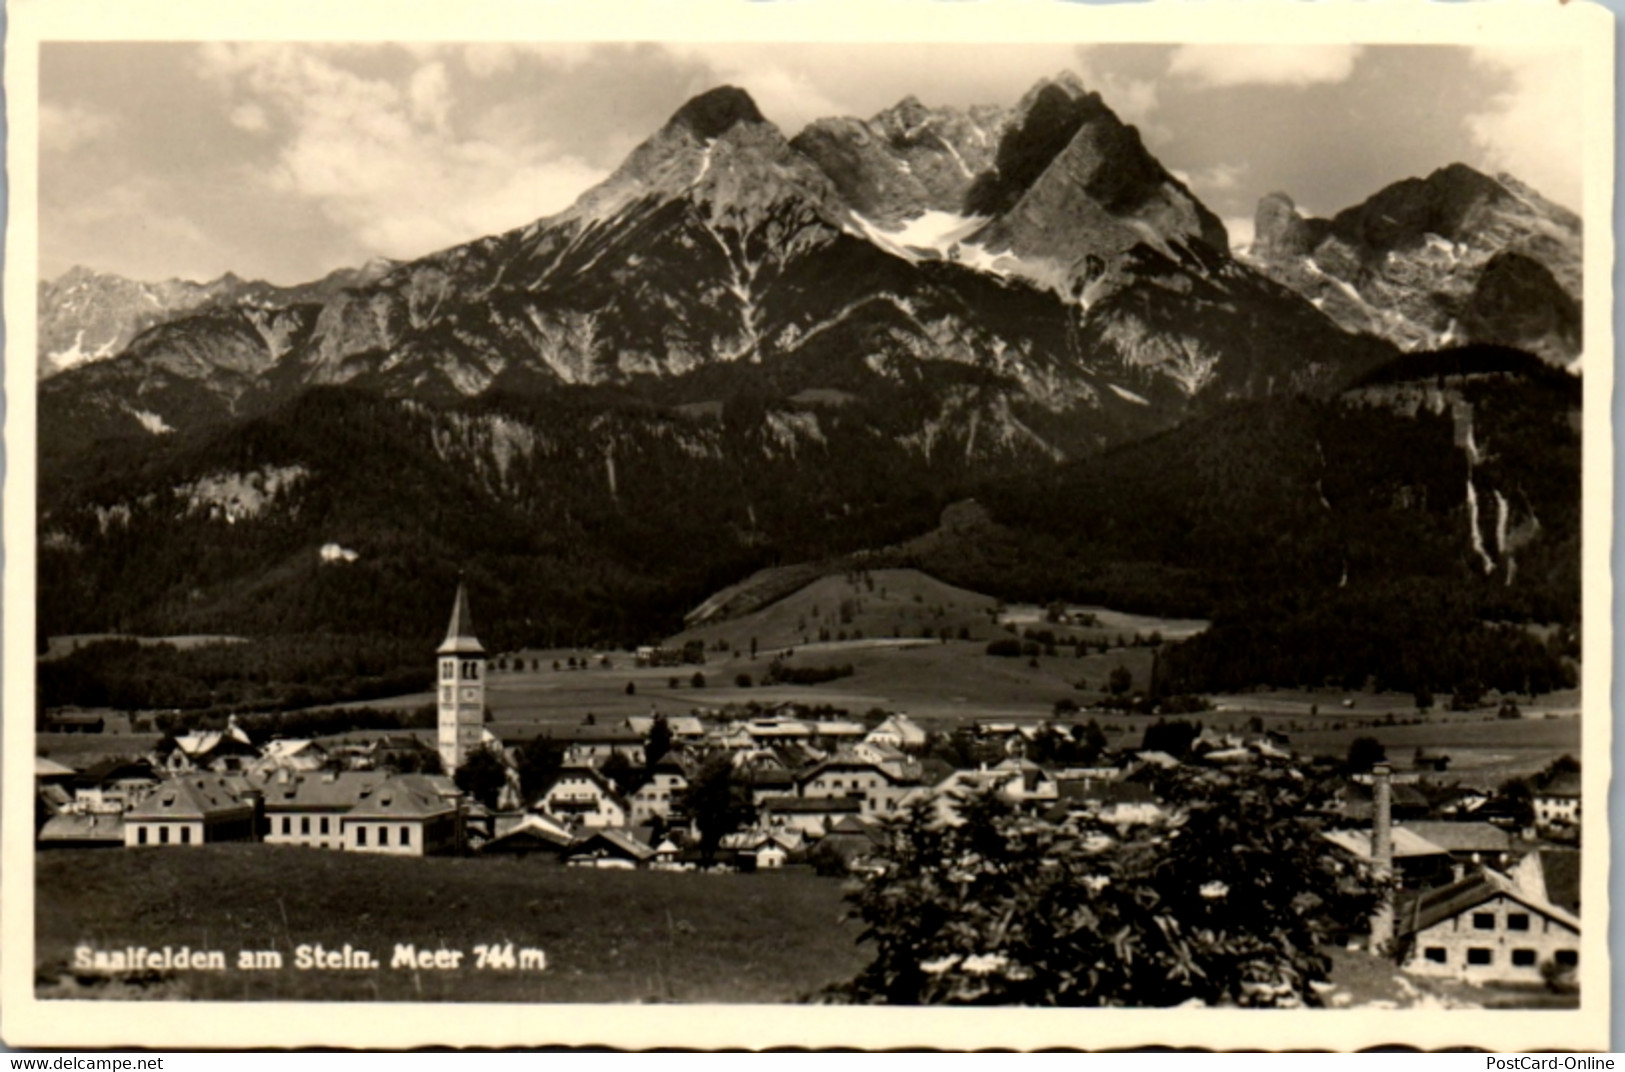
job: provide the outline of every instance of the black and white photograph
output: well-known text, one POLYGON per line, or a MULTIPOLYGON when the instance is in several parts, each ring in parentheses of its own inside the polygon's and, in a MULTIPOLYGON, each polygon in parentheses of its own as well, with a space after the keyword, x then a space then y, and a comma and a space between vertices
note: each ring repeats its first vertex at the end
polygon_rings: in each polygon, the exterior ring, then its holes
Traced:
POLYGON ((622 5, 566 17, 423 6, 423 21, 271 5, 256 12, 78 2, 15 9, 7 59, 8 152, 4 970, 8 1042, 91 1045, 435 1044, 1100 1046, 1138 1044, 1607 1048, 1613 172, 1613 16, 1589 2, 1509 12, 1251 5, 900 5, 893 9, 622 5))

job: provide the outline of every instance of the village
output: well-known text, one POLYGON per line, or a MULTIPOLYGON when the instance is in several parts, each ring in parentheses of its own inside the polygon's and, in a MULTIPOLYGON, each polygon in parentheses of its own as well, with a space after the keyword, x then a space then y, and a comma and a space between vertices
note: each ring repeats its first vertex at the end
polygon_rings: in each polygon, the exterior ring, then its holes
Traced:
MULTIPOLYGON (((1326 762, 1296 755, 1285 733, 1206 730, 1186 721, 1148 721, 1143 740, 1111 748, 1097 726, 1079 720, 977 721, 952 736, 952 749, 902 711, 871 711, 860 719, 802 703, 682 715, 636 715, 570 724, 488 716, 485 691, 492 666, 518 665, 512 657, 489 658, 474 633, 465 590, 460 588, 437 660, 437 750, 410 734, 358 734, 326 739, 254 739, 233 719, 222 729, 182 733, 145 756, 112 756, 79 768, 37 756, 38 848, 181 849, 230 841, 398 856, 530 857, 545 865, 619 870, 760 872, 798 866, 854 880, 881 871, 891 821, 921 807, 948 824, 969 794, 990 793, 1020 812, 1061 828, 1086 820, 1121 828, 1167 820, 1171 808, 1156 792, 1160 775, 1180 766, 1229 770, 1326 762)), ((1445 758, 1417 751, 1408 768, 1377 753, 1339 773, 1344 781, 1322 835, 1326 851, 1392 874, 1396 889, 1355 943, 1387 954, 1405 973, 1482 984, 1572 989, 1579 959, 1579 769, 1573 760, 1554 763, 1524 800, 1440 780, 1445 758)), ((637 654, 644 664, 665 665, 678 654, 649 648, 637 654)))

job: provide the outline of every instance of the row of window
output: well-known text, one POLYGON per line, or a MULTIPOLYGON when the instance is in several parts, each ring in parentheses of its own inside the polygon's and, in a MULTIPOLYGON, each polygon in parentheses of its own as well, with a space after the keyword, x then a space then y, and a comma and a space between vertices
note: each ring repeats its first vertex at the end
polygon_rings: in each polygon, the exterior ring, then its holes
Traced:
MULTIPOLYGON (((170 844, 170 826, 161 824, 157 829, 157 844, 170 844)), ((178 844, 191 844, 191 827, 183 826, 179 828, 179 835, 178 844)), ((137 844, 144 845, 149 843, 148 837, 149 831, 146 826, 137 826, 137 844)))
MULTIPOLYGON (((1470 966, 1489 966, 1495 963, 1495 950, 1487 947, 1471 947, 1466 950, 1466 964, 1470 966)), ((1537 953, 1534 949, 1518 948, 1511 950, 1510 962, 1513 967, 1534 967, 1537 963, 1537 953)), ((1578 966, 1578 952, 1573 950, 1559 950, 1554 953, 1553 960, 1559 967, 1572 968, 1578 966)), ((1432 946, 1424 949, 1425 959, 1433 963, 1448 964, 1448 952, 1444 947, 1432 946)))
MULTIPOLYGON (((411 827, 403 826, 398 829, 398 844, 402 847, 411 847, 411 827)), ((380 825, 377 829, 377 845, 386 848, 389 844, 389 827, 380 825)), ((299 818, 300 836, 309 836, 312 832, 311 816, 303 816, 299 818)), ((357 846, 366 846, 368 842, 368 827, 360 826, 355 829, 357 846)), ((293 835, 292 816, 282 816, 281 821, 281 834, 287 836, 293 835)), ((326 835, 330 834, 330 818, 322 815, 319 819, 319 835, 326 835)))
MULTIPOLYGON (((1530 927, 1530 916, 1526 913, 1509 913, 1506 918, 1506 925, 1508 930, 1527 931, 1530 927)), ((1494 913, 1488 912, 1473 913, 1472 922, 1475 930, 1494 930, 1496 925, 1496 918, 1494 913)))

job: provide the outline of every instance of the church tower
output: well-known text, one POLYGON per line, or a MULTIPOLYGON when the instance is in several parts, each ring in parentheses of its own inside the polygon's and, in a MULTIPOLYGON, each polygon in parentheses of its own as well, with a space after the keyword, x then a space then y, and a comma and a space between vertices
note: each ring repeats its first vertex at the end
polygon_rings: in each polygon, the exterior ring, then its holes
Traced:
POLYGON ((470 754, 481 746, 485 693, 485 656, 483 647, 473 634, 466 590, 460 582, 446 638, 438 649, 438 748, 445 774, 453 775, 470 754))

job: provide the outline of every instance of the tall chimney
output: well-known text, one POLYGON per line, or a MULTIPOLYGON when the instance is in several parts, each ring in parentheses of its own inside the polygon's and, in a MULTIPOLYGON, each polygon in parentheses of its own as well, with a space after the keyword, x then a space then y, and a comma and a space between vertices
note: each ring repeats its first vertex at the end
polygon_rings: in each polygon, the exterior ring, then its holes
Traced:
MULTIPOLYGON (((1374 805, 1371 847, 1375 877, 1386 885, 1392 880, 1393 870, 1391 768, 1384 762, 1373 767, 1373 801, 1374 805)), ((1371 920, 1370 950, 1375 954, 1385 954, 1394 936, 1394 905, 1391 887, 1386 887, 1371 920)))

